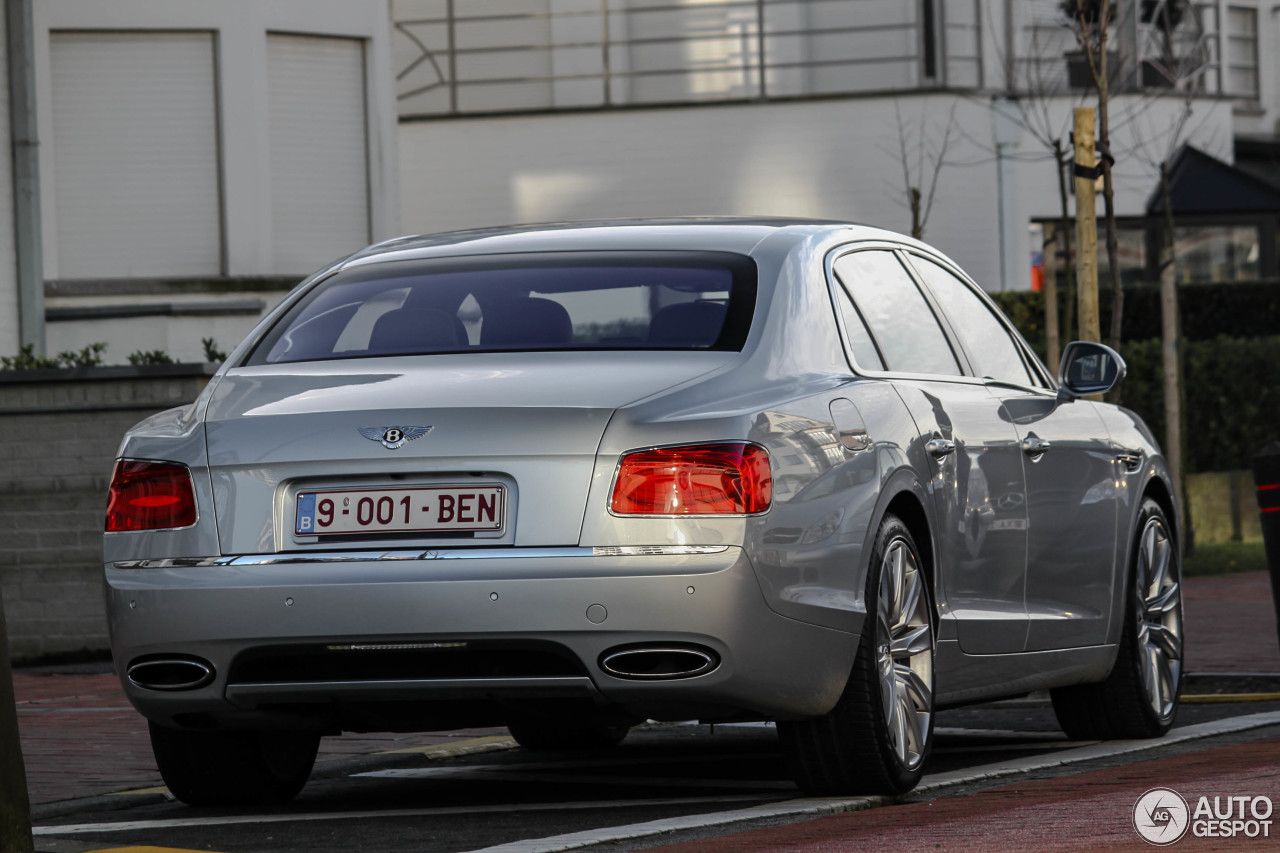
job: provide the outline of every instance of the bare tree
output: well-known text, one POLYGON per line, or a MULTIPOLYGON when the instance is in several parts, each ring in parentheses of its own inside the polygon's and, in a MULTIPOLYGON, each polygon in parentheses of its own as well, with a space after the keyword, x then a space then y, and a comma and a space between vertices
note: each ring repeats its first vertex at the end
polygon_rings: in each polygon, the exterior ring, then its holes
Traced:
POLYGON ((1184 92, 1183 109, 1163 128, 1155 128, 1151 136, 1135 126, 1133 133, 1136 143, 1134 152, 1145 164, 1159 170, 1159 187, 1163 217, 1163 244, 1168 254, 1159 260, 1158 269, 1161 292, 1162 382, 1165 422, 1164 447, 1175 489, 1182 493, 1183 479, 1183 426, 1181 349, 1178 345, 1181 335, 1177 288, 1178 273, 1177 266, 1175 213, 1172 201, 1171 174, 1173 163, 1186 143, 1195 109, 1193 94, 1198 85, 1195 77, 1184 77, 1180 85, 1184 92))
POLYGON ((910 126, 904 121, 899 102, 894 102, 898 146, 897 151, 902 168, 903 184, 911 217, 911 235, 917 239, 922 239, 935 198, 940 174, 946 162, 947 151, 957 128, 955 117, 957 102, 953 102, 940 132, 928 121, 927 100, 923 102, 919 122, 910 126), (921 187, 927 182, 927 192, 922 192, 921 187))
POLYGON ((1123 291, 1118 259, 1118 248, 1112 170, 1114 159, 1111 153, 1109 106, 1112 79, 1120 69, 1109 66, 1113 57, 1109 45, 1111 24, 1115 21, 1117 9, 1113 0, 1062 0, 1060 7, 1067 19, 1087 63, 1097 97, 1098 143, 1103 182, 1103 190, 1106 230, 1106 248, 1111 282, 1112 298, 1109 342, 1113 348, 1119 346, 1123 313, 1123 291))

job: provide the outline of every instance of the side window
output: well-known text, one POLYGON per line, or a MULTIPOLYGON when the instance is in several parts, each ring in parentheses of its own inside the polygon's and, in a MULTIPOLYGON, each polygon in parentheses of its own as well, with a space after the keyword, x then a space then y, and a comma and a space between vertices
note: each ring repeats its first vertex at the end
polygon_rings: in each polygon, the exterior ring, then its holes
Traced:
POLYGON ((1032 377, 1020 354, 1018 346, 1006 328, 986 304, 970 288, 967 284, 940 265, 919 256, 911 256, 912 263, 919 272, 940 306, 950 319, 953 330, 960 338, 973 359, 975 371, 982 377, 1020 385, 1040 385, 1032 377))
POLYGON ((958 362, 935 316, 916 285, 895 255, 886 251, 869 250, 850 253, 837 260, 834 267, 837 277, 852 299, 878 347, 888 370, 909 373, 957 375, 961 373, 958 362))
POLYGON ((857 366, 867 369, 879 371, 885 370, 885 366, 877 350, 864 321, 858 313, 849 296, 843 287, 838 287, 837 292, 837 302, 857 366))

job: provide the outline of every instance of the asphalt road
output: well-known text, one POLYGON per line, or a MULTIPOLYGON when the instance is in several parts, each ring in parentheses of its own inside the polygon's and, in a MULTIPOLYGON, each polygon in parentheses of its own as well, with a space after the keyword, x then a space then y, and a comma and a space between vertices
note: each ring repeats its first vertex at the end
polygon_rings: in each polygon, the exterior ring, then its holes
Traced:
POLYGON ((698 839, 872 805, 892 809, 941 797, 963 797, 1010 780, 1070 775, 1218 746, 1280 737, 1280 700, 1184 704, 1173 732, 1162 746, 1068 742, 1056 725, 1050 706, 1034 698, 939 713, 936 747, 923 788, 897 803, 806 800, 790 781, 771 726, 652 725, 637 730, 618 748, 590 753, 534 753, 512 748, 440 760, 423 754, 366 756, 328 763, 289 806, 263 810, 192 808, 151 793, 87 799, 65 814, 37 821, 36 849, 50 853, 69 853, 140 846, 246 853, 274 851, 474 851, 503 846, 503 851, 533 853, 597 842, 614 852, 698 839), (746 820, 723 818, 745 812, 746 820))

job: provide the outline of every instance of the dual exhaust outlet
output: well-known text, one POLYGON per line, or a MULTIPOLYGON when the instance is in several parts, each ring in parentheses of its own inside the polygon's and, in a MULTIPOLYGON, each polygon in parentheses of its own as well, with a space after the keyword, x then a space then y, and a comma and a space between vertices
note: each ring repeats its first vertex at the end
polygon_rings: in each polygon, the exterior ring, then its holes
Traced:
MULTIPOLYGON (((717 669, 721 660, 714 651, 700 646, 679 644, 640 645, 618 646, 601 654, 598 663, 604 672, 616 678, 643 681, 677 680, 705 675, 717 669)), ((212 663, 196 657, 151 657, 136 660, 127 667, 126 675, 130 683, 142 689, 165 692, 195 690, 212 683, 216 675, 212 663)))
POLYGON ((131 684, 149 690, 168 692, 198 689, 211 683, 215 677, 215 671, 212 664, 199 658, 161 657, 154 657, 135 660, 127 668, 126 675, 131 684))
POLYGON ((708 674, 718 668, 720 661, 719 656, 710 649, 694 645, 676 644, 648 645, 644 643, 613 648, 603 653, 598 660, 600 668, 608 674, 621 679, 650 681, 684 679, 708 674))

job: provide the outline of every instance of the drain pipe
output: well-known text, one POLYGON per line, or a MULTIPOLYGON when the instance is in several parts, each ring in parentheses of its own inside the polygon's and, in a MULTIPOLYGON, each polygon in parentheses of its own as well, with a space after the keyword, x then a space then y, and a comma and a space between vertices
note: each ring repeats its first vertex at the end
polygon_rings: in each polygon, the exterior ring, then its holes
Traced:
POLYGON ((32 12, 33 0, 6 0, 6 23, 12 159, 14 226, 20 342, 22 346, 31 345, 36 355, 45 355, 45 315, 41 223, 37 120, 35 96, 34 42, 32 12))

